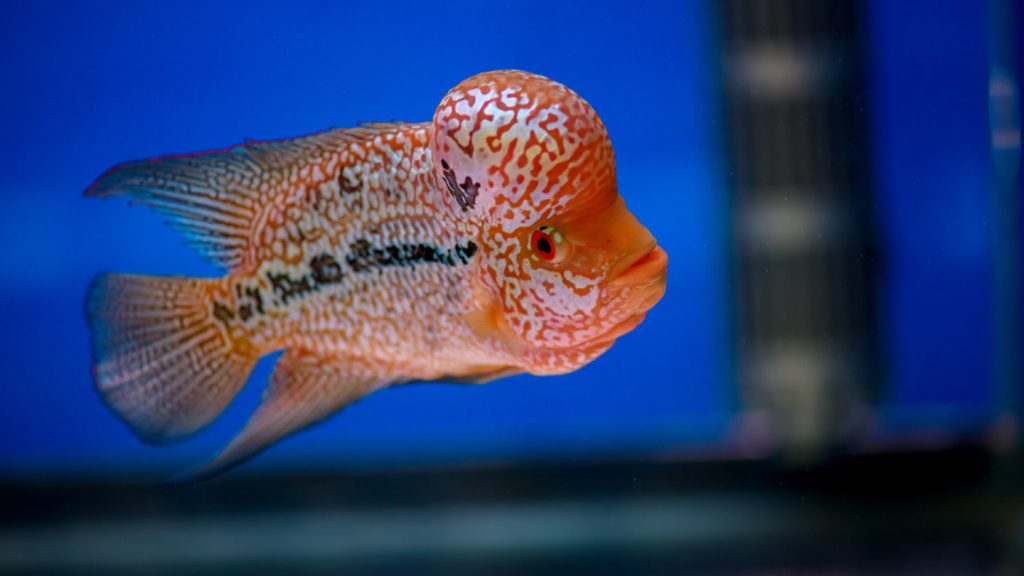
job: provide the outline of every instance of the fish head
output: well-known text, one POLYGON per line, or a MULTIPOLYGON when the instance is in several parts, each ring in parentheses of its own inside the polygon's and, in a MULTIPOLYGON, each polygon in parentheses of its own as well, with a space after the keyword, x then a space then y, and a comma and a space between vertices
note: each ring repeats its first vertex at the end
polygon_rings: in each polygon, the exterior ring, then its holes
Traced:
POLYGON ((544 77, 520 71, 494 71, 475 76, 459 84, 444 97, 434 116, 431 150, 438 187, 444 191, 448 209, 477 237, 480 248, 480 277, 496 301, 493 328, 525 351, 548 352, 535 357, 548 359, 525 368, 532 373, 558 373, 573 370, 607 349, 617 338, 635 328, 662 296, 666 286, 667 256, 650 232, 631 214, 617 189, 613 148, 604 125, 588 103, 568 88, 544 77))

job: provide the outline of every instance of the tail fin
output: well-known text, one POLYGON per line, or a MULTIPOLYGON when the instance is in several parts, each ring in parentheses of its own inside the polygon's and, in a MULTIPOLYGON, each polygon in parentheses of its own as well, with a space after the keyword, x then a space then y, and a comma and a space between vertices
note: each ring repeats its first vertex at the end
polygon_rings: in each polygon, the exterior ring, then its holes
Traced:
POLYGON ((209 290, 215 280, 111 274, 102 274, 93 281, 87 300, 87 314, 92 334, 95 384, 104 402, 146 443, 165 443, 180 439, 202 428, 219 415, 244 384, 258 359, 258 353, 247 343, 234 341, 215 320, 209 290))

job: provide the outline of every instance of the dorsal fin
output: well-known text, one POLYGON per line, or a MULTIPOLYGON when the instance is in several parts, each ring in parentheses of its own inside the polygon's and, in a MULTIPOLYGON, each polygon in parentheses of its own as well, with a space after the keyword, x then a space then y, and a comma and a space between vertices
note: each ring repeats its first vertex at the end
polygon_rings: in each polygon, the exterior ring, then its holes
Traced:
POLYGON ((258 142, 250 141, 225 149, 196 153, 171 155, 119 164, 106 171, 85 192, 86 196, 128 196, 135 202, 150 206, 162 214, 170 225, 184 234, 188 244, 196 248, 206 259, 231 270, 245 263, 262 211, 276 195, 288 193, 283 175, 288 169, 336 152, 345 145, 371 138, 382 131, 400 129, 408 125, 393 123, 363 125, 357 128, 335 129, 296 138, 258 142))

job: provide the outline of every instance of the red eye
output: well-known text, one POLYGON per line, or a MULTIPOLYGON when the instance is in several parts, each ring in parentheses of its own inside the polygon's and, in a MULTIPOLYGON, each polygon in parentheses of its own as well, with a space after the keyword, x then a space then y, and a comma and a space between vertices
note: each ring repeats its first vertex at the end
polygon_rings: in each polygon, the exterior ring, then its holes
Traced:
POLYGON ((556 254, 556 241, 551 230, 547 227, 542 227, 532 232, 531 238, 531 245, 534 252, 539 258, 548 261, 554 261, 556 254))

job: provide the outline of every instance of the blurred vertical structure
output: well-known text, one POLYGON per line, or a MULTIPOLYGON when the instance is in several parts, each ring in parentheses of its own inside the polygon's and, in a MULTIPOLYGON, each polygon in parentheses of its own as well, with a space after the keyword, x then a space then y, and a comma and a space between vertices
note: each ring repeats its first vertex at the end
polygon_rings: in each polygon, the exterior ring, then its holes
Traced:
POLYGON ((878 387, 876 285, 876 260, 871 219, 872 197, 869 184, 864 81, 861 66, 860 4, 854 0, 727 0, 720 5, 727 156, 732 197, 737 376, 743 419, 743 441, 755 449, 776 451, 793 463, 817 459, 860 427, 878 387))
POLYGON ((1007 426, 1018 443, 1020 419, 1024 410, 1024 393, 1021 370, 1022 339, 1020 334, 1022 318, 1020 269, 1022 254, 1020 187, 1021 121, 1020 114, 1018 44, 1019 5, 1011 0, 989 0, 987 5, 989 22, 989 112, 993 168, 993 216, 996 252, 995 273, 996 374, 1001 422, 1007 426))

